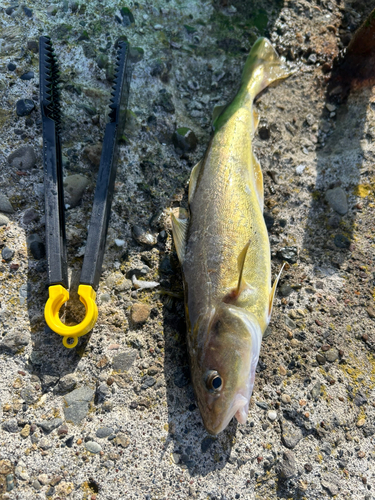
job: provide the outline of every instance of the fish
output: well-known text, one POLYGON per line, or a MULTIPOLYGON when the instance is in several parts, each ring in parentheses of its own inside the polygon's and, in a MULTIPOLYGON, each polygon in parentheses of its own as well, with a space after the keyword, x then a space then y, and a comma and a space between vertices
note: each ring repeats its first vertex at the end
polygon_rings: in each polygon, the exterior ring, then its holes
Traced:
POLYGON ((175 209, 171 215, 173 239, 182 270, 184 290, 188 348, 192 383, 204 425, 209 434, 215 435, 224 430, 234 416, 242 425, 246 422, 263 335, 271 318, 272 306, 279 275, 271 287, 270 245, 263 215, 264 196, 262 171, 252 148, 252 141, 260 119, 254 108, 254 98, 268 85, 291 75, 267 38, 259 38, 252 47, 245 64, 238 92, 232 101, 213 122, 213 133, 203 159, 193 168, 189 182, 188 209, 175 209))

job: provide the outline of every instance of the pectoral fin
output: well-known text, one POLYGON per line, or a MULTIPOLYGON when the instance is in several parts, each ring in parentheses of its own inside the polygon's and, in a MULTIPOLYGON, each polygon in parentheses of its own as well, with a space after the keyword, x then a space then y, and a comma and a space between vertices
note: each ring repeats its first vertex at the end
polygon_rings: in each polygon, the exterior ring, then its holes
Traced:
POLYGON ((178 216, 177 218, 173 213, 171 214, 172 228, 173 238, 179 260, 182 265, 185 256, 186 240, 189 221, 189 214, 187 210, 180 208, 178 216))
POLYGON ((252 155, 252 159, 255 184, 257 196, 262 212, 263 212, 264 204, 264 193, 263 176, 259 161, 253 153, 252 155))
POLYGON ((269 307, 268 318, 268 322, 270 321, 272 312, 274 298, 275 296, 277 286, 281 275, 285 265, 284 263, 278 275, 275 280, 271 290, 269 301, 269 307))
POLYGON ((246 283, 243 278, 243 272, 247 254, 248 249, 250 244, 250 240, 249 240, 239 255, 238 260, 238 264, 239 276, 238 283, 236 291, 236 295, 239 296, 242 291, 246 286, 246 283))
POLYGON ((188 201, 190 205, 191 202, 196 188, 197 182, 199 176, 200 168, 202 164, 203 160, 200 160, 193 168, 191 174, 189 184, 188 201))

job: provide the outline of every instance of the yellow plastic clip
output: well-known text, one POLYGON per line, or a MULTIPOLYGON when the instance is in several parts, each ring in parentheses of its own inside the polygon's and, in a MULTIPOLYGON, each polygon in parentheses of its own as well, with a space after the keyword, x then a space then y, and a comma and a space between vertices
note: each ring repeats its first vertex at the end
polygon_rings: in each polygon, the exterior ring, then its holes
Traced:
POLYGON ((56 333, 63 336, 63 345, 67 348, 72 348, 76 346, 78 342, 78 337, 82 336, 89 332, 95 325, 98 315, 98 309, 95 301, 96 297, 96 291, 89 285, 79 285, 78 292, 81 301, 85 307, 86 313, 84 320, 79 324, 72 326, 68 326, 62 323, 59 317, 59 311, 62 305, 69 300, 69 293, 62 285, 53 285, 49 287, 49 298, 45 306, 45 319, 49 327, 56 333))

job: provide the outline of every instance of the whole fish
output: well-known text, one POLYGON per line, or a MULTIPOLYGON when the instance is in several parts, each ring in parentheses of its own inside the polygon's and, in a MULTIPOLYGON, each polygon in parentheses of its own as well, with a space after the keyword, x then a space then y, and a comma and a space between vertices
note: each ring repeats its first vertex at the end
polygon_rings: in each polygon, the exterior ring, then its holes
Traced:
POLYGON ((188 345, 193 386, 205 427, 209 433, 216 434, 223 430, 234 415, 241 424, 246 421, 263 334, 270 320, 272 305, 278 278, 271 289, 271 273, 269 240, 263 216, 263 179, 260 166, 252 150, 252 141, 259 119, 253 107, 254 98, 272 82, 286 77, 290 74, 267 39, 261 37, 255 43, 247 59, 241 81, 240 89, 230 105, 226 107, 214 122, 214 133, 204 157, 192 170, 189 186, 189 211, 180 209, 177 217, 172 213, 172 229, 176 250, 183 270, 188 345))

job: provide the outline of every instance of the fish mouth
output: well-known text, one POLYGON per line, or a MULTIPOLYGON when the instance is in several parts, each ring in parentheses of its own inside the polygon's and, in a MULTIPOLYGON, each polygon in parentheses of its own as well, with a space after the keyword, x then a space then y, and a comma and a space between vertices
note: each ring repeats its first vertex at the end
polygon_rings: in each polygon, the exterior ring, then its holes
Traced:
POLYGON ((241 394, 237 394, 234 399, 233 402, 225 416, 220 422, 217 426, 207 430, 212 434, 216 435, 226 428, 234 416, 240 424, 246 423, 249 404, 248 399, 241 394))

